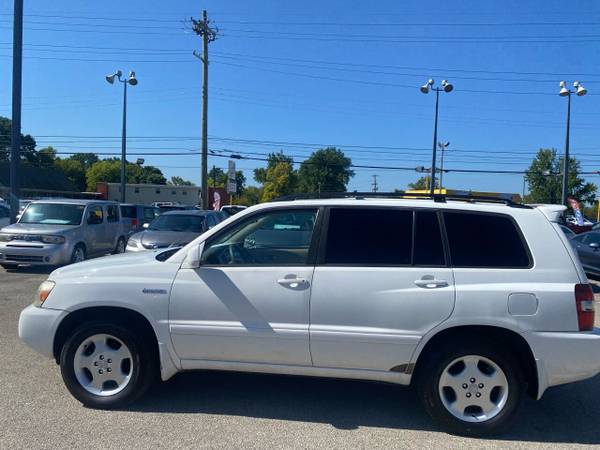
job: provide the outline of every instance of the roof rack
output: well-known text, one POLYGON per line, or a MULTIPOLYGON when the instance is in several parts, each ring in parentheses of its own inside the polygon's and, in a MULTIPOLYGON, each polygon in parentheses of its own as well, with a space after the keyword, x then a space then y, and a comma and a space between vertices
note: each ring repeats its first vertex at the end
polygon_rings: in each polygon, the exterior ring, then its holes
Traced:
POLYGON ((479 202, 483 202, 503 204, 512 207, 532 209, 530 206, 502 197, 464 194, 439 194, 421 193, 399 192, 361 192, 356 191, 352 192, 336 192, 304 193, 292 194, 276 198, 272 200, 273 202, 317 199, 340 199, 345 198, 364 199, 368 198, 407 199, 428 199, 443 203, 448 200, 463 201, 472 203, 479 202))

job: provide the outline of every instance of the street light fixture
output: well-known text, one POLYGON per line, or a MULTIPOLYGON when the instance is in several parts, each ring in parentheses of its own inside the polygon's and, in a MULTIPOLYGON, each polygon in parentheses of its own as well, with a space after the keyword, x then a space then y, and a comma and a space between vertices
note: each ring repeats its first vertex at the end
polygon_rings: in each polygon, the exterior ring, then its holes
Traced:
POLYGON ((107 75, 105 78, 109 84, 114 84, 115 79, 124 84, 123 108, 122 131, 121 167, 121 178, 120 182, 121 186, 121 202, 124 203, 126 198, 125 189, 126 191, 126 117, 127 95, 127 86, 130 85, 134 86, 139 84, 134 71, 130 71, 128 78, 122 78, 123 73, 120 69, 111 74, 107 75))
POLYGON ((435 114, 433 142, 432 149, 432 161, 430 185, 430 192, 433 197, 435 190, 436 157, 437 132, 438 126, 439 95, 440 91, 448 93, 453 90, 453 85, 446 80, 442 80, 441 87, 434 87, 434 79, 429 79, 424 85, 420 87, 420 91, 424 94, 428 94, 430 90, 433 90, 436 94, 435 114))
POLYGON ((559 84, 560 88, 559 95, 568 98, 567 112, 566 131, 565 150, 564 155, 562 176, 563 174, 562 187, 562 192, 561 201, 563 205, 567 205, 568 189, 569 165, 570 128, 571 102, 571 95, 575 94, 580 97, 585 95, 587 91, 578 80, 573 83, 574 92, 566 87, 566 82, 562 80, 559 84))

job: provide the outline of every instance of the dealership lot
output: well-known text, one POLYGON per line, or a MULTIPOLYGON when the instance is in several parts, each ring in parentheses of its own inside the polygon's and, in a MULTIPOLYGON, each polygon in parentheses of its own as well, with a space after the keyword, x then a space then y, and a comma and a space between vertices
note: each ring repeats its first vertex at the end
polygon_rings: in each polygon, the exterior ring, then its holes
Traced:
MULTIPOLYGON (((227 373, 192 373, 178 375, 167 383, 156 386, 142 401, 123 411, 98 411, 84 408, 68 393, 61 380, 58 367, 53 361, 43 359, 18 341, 17 322, 20 310, 31 302, 37 286, 48 274, 42 269, 26 269, 19 272, 0 272, 0 448, 124 448, 180 448, 184 447, 263 448, 365 448, 416 447, 420 448, 495 447, 501 448, 511 444, 530 448, 600 444, 600 429, 596 421, 600 414, 600 378, 550 389, 539 403, 526 400, 511 433, 497 440, 480 441, 450 436, 437 430, 430 421, 413 391, 403 387, 360 382, 227 373)), ((596 282, 597 293, 600 293, 600 283, 596 282)))

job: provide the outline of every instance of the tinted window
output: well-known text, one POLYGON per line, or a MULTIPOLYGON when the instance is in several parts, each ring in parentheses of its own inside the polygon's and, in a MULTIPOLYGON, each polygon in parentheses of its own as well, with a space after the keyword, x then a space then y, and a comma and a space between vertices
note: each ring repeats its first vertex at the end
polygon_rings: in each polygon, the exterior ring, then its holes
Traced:
POLYGON ((136 218, 137 214, 136 213, 136 207, 134 206, 120 206, 121 212, 122 217, 129 218, 136 218))
POLYGON ((143 209, 144 219, 146 221, 151 221, 156 217, 156 213, 154 208, 145 208, 143 209))
POLYGON ((201 233, 204 231, 203 227, 205 216, 199 216, 187 214, 188 215, 180 214, 182 215, 174 214, 166 214, 158 217, 149 225, 148 229, 155 231, 164 231, 187 232, 201 233))
POLYGON ((451 212, 444 212, 444 218, 449 242, 452 265, 456 267, 470 267, 523 268, 530 266, 529 256, 519 233, 513 221, 507 217, 500 215, 451 212))
POLYGON ((389 265, 406 265, 411 264, 412 234, 413 212, 409 210, 364 208, 356 208, 350 209, 336 208, 330 210, 329 225, 327 236, 325 263, 332 264, 389 265))
POLYGON ((103 212, 102 207, 98 205, 99 206, 94 206, 90 207, 88 217, 88 223, 91 224, 99 224, 103 222, 103 216, 104 216, 103 212))
POLYGON ((444 251, 438 216, 436 212, 432 211, 417 211, 415 219, 415 239, 413 265, 441 266, 445 265, 445 260, 444 251))
POLYGON ((205 248, 202 255, 203 262, 208 264, 263 265, 305 265, 307 262, 317 211, 312 210, 289 210, 273 211, 255 215, 218 234, 205 248))
POLYGON ((107 209, 107 222, 116 222, 118 221, 118 217, 117 206, 115 205, 108 205, 106 211, 107 209))

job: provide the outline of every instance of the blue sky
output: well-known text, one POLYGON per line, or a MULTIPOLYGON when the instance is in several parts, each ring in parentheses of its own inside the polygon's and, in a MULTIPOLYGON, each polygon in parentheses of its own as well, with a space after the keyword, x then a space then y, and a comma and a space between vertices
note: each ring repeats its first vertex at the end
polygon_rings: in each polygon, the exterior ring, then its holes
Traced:
MULTIPOLYGON (((440 97, 439 139, 451 141, 445 164, 448 169, 525 170, 538 147, 564 148, 566 99, 558 96, 558 82, 580 80, 590 92, 587 96, 573 99, 572 151, 587 171, 600 170, 599 132, 600 118, 600 3, 595 1, 442 1, 390 1, 366 2, 330 0, 316 2, 244 1, 179 1, 133 0, 122 3, 25 0, 23 132, 36 136, 40 146, 51 145, 61 152, 78 151, 119 152, 122 90, 105 82, 104 75, 115 70, 135 70, 140 83, 129 90, 128 153, 169 152, 190 155, 144 156, 147 163, 160 167, 167 176, 178 175, 199 183, 200 148, 201 64, 191 53, 200 47, 200 38, 190 32, 189 16, 199 17, 204 8, 220 31, 219 39, 211 44, 209 127, 209 148, 222 154, 237 153, 256 158, 280 148, 300 161, 321 145, 337 145, 357 164, 399 167, 430 166, 435 95, 422 95, 417 88, 429 78, 451 80, 456 90, 440 97)), ((10 116, 12 17, 12 1, 0 0, 0 115, 10 116)), ((522 192, 522 175, 445 173, 444 185, 454 188, 522 192)), ((377 174, 380 191, 404 187, 420 175, 410 171, 357 168, 349 189, 371 190, 372 175, 377 174)), ((253 185, 251 170, 265 163, 253 160, 236 161, 253 185)), ((211 156, 208 164, 227 168, 227 158, 211 156)), ((589 175, 589 180, 600 183, 599 175, 589 175)))

